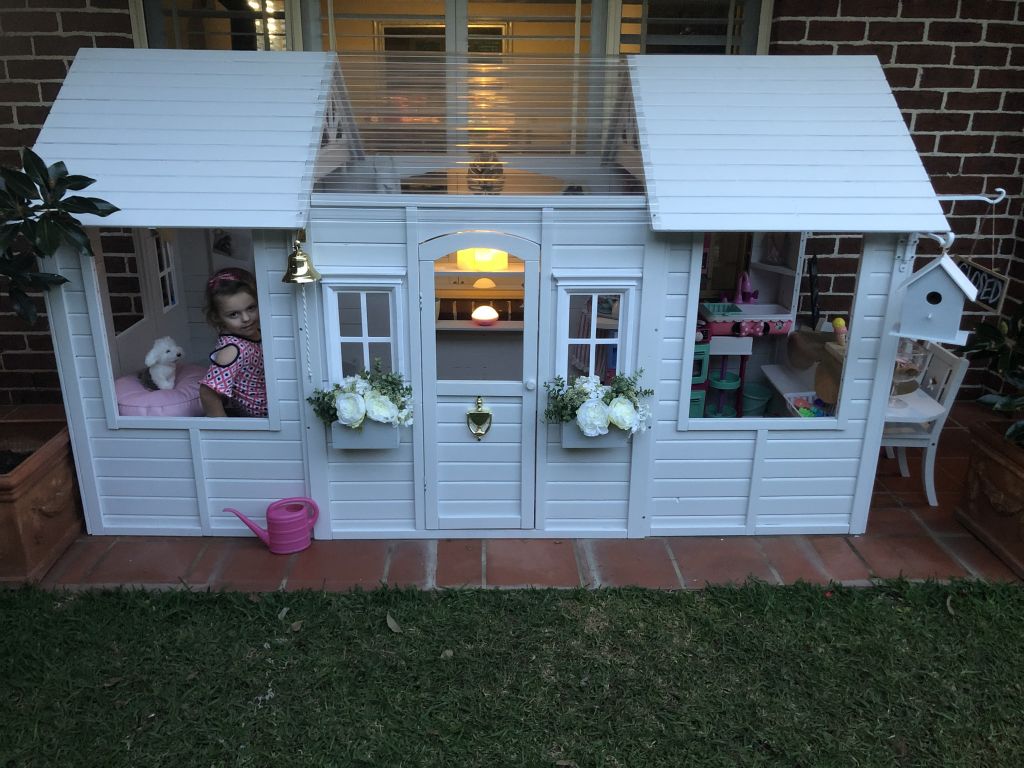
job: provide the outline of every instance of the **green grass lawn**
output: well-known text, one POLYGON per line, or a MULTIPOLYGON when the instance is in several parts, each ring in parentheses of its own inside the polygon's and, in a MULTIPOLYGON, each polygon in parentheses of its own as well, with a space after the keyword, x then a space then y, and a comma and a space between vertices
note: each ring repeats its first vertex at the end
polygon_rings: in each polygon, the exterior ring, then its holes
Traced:
POLYGON ((34 590, 0 592, 0 766, 6 766, 480 766, 971 766, 1024 766, 1024 591, 1009 585, 889 583, 866 589, 764 586, 669 593, 642 591, 387 591, 333 595, 310 593, 257 595, 174 592, 53 593, 34 590))

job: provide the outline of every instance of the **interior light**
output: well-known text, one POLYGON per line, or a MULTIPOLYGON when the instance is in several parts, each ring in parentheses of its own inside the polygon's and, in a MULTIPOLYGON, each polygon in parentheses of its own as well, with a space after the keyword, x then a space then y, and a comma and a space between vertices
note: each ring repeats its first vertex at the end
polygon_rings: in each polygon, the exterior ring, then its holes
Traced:
POLYGON ((478 325, 483 326, 493 325, 497 320, 499 316, 497 312, 492 306, 486 305, 482 305, 474 310, 471 315, 473 322, 478 325))
POLYGON ((457 250, 457 267, 461 270, 483 272, 491 272, 508 271, 508 253, 500 250, 488 248, 470 248, 457 250))
POLYGON ((491 279, 487 277, 482 277, 473 282, 473 288, 478 289, 492 289, 496 288, 496 283, 491 279))

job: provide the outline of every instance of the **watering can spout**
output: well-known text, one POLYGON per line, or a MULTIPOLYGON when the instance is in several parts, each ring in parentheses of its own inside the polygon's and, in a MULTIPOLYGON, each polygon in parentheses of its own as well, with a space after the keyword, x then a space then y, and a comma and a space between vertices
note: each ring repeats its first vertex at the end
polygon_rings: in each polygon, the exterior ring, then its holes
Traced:
POLYGON ((233 513, 265 543, 269 545, 270 541, 269 532, 256 524, 239 511, 232 508, 225 508, 225 511, 233 513))

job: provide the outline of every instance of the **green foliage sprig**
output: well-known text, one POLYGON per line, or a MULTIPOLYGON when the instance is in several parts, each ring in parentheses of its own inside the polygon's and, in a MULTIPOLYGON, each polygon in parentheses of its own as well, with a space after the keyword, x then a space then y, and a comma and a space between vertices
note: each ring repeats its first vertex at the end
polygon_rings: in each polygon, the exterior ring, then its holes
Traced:
POLYGON ((38 271, 36 261, 39 256, 52 256, 61 245, 66 244, 92 257, 93 253, 87 234, 73 214, 89 214, 104 218, 120 210, 105 200, 75 195, 64 197, 70 191, 81 191, 96 181, 86 176, 70 174, 62 161, 48 166, 32 150, 25 148, 22 152, 23 170, 0 168, 0 280, 6 282, 9 298, 16 314, 30 324, 36 322, 36 307, 26 292, 46 289, 67 282, 62 275, 38 271))
POLYGON ((643 372, 642 368, 632 375, 616 374, 608 385, 601 385, 597 377, 578 377, 568 384, 563 377, 559 376, 544 384, 548 397, 548 403, 544 413, 544 422, 549 423, 564 423, 573 421, 580 406, 600 390, 600 398, 605 405, 610 404, 613 399, 620 396, 627 398, 638 411, 643 407, 642 399, 653 396, 655 390, 641 387, 639 382, 643 372))
MULTIPOLYGON (((997 372, 1002 375, 1004 383, 1010 386, 1014 391, 1008 394, 988 394, 981 397, 978 402, 991 406, 995 411, 1013 414, 1024 414, 1024 350, 1020 347, 1024 338, 1024 303, 1016 309, 1009 321, 1000 318, 997 322, 979 324, 975 330, 970 342, 965 349, 965 354, 991 359, 997 372)), ((1024 447, 1024 419, 1019 419, 1011 425, 1005 434, 1007 439, 1024 447)))

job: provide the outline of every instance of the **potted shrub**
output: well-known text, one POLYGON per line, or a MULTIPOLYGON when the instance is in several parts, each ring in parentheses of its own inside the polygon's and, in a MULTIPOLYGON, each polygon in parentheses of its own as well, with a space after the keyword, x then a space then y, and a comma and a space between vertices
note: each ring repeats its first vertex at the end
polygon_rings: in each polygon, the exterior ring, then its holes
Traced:
POLYGON ((331 444, 334 449, 384 449, 398 447, 400 440, 399 428, 413 424, 412 389, 403 380, 400 374, 393 372, 384 372, 379 361, 375 361, 372 371, 363 371, 356 375, 347 377, 327 390, 316 389, 307 400, 313 408, 314 412, 331 430, 331 444))
POLYGON ((979 400, 1005 416, 1001 421, 982 421, 971 426, 972 447, 968 468, 967 485, 963 499, 956 511, 957 519, 989 546, 1019 577, 1024 578, 1024 419, 1020 418, 1024 413, 1024 351, 1020 346, 1024 333, 1024 304, 1008 319, 979 325, 966 349, 966 354, 993 360, 995 369, 1002 375, 1005 389, 1010 389, 1009 394, 987 394, 979 400))
MULTIPOLYGON (((63 422, 4 422, 0 437, 0 581, 33 581, 39 579, 81 531, 81 514, 67 427, 63 422)), ((89 213, 103 218, 119 210, 106 201, 67 193, 82 190, 95 182, 89 177, 70 174, 62 161, 47 166, 38 155, 26 148, 22 153, 22 169, 0 168, 0 287, 5 288, 14 312, 30 326, 37 320, 37 309, 30 294, 67 282, 63 276, 39 270, 39 258, 53 255, 61 245, 67 245, 92 256, 90 240, 73 214, 89 213)))
POLYGON ((639 382, 642 370, 632 375, 617 374, 608 385, 603 385, 597 376, 581 376, 568 383, 560 375, 544 385, 548 395, 548 403, 544 416, 546 423, 561 423, 561 444, 564 449, 623 447, 632 435, 647 428, 650 420, 650 409, 642 400, 654 395, 653 390, 641 388, 639 382))

